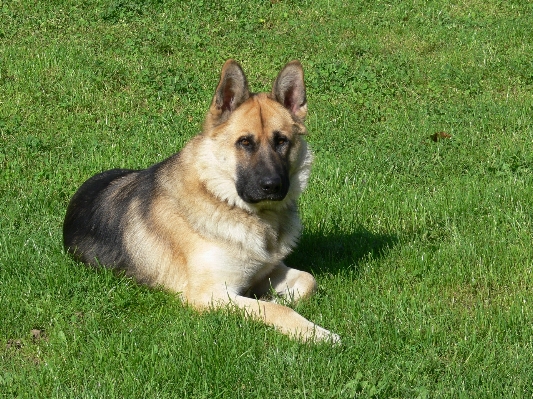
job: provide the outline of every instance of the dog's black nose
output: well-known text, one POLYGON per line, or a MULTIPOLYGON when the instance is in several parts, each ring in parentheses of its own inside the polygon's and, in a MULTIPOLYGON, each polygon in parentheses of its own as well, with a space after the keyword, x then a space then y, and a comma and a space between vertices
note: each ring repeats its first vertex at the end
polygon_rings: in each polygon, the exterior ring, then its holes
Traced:
POLYGON ((272 177, 267 177, 263 178, 260 182, 260 186, 264 193, 269 194, 275 194, 279 192, 281 190, 282 186, 282 181, 281 177, 277 176, 270 176, 272 177))

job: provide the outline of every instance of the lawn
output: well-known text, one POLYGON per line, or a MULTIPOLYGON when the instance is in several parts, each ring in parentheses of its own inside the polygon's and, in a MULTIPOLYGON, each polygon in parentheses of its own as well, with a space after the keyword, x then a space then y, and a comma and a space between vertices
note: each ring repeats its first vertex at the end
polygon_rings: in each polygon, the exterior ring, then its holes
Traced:
POLYGON ((108 0, 39 2, 20 0, 0 3, 0 397, 63 398, 475 398, 533 398, 533 4, 529 1, 389 1, 281 0, 238 2, 232 1, 108 0), (167 292, 145 288, 105 270, 90 270, 72 260, 62 249, 62 222, 69 199, 82 182, 95 173, 114 167, 144 168, 171 155, 200 130, 223 63, 229 57, 241 62, 253 91, 269 90, 279 69, 293 58, 303 62, 307 85, 309 142, 316 156, 311 182, 300 202, 304 231, 299 246, 286 263, 312 273, 320 284, 317 295, 296 307, 304 316, 341 336, 343 345, 308 344, 292 340, 268 327, 225 310, 198 315, 167 292))

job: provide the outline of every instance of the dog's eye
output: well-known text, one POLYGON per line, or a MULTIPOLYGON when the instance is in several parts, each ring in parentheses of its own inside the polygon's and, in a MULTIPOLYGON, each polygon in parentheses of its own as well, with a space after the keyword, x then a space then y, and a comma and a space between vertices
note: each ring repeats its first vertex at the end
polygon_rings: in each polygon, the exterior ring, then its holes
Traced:
POLYGON ((252 146, 252 142, 250 138, 246 137, 243 137, 239 139, 237 143, 241 146, 244 147, 250 147, 252 146))
POLYGON ((281 147, 288 143, 288 138, 281 134, 282 133, 277 132, 277 133, 274 137, 274 143, 276 147, 281 147))

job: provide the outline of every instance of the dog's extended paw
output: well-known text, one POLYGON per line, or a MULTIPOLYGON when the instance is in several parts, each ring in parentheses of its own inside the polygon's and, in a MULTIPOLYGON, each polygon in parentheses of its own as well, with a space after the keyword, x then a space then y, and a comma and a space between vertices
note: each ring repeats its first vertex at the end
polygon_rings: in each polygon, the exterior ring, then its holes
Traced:
POLYGON ((340 336, 337 334, 330 332, 328 337, 327 340, 329 342, 332 344, 337 345, 341 345, 342 343, 340 336))
POLYGON ((313 329, 308 331, 305 335, 301 336, 302 339, 307 342, 312 342, 319 343, 323 342, 328 343, 335 345, 341 345, 341 339, 339 335, 331 332, 319 326, 315 326, 313 329))
POLYGON ((320 333, 316 332, 315 335, 319 340, 321 342, 327 342, 336 345, 340 345, 341 343, 341 339, 339 335, 329 331, 320 327, 318 327, 321 331, 320 333))

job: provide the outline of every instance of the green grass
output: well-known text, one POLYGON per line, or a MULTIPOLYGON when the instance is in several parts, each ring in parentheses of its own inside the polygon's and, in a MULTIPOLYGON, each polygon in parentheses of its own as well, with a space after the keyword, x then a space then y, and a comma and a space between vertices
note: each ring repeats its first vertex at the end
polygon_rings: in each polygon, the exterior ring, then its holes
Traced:
POLYGON ((0 397, 353 398, 444 398, 533 397, 533 47, 532 2, 520 1, 341 2, 332 0, 180 2, 161 0, 113 0, 34 2, 19 0, 0 4, 0 397), (231 57, 242 63, 254 91, 268 90, 275 75, 286 62, 297 57, 304 65, 308 88, 310 141, 316 156, 312 180, 300 203, 305 229, 300 245, 287 263, 315 274, 321 288, 314 298, 297 306, 300 313, 342 336, 343 346, 299 344, 260 324, 225 311, 197 315, 167 293, 141 287, 109 272, 85 269, 62 252, 61 224, 70 196, 90 175, 112 167, 143 168, 172 154, 200 129, 224 60, 231 57), (429 136, 443 130, 452 137, 434 143, 429 136))

